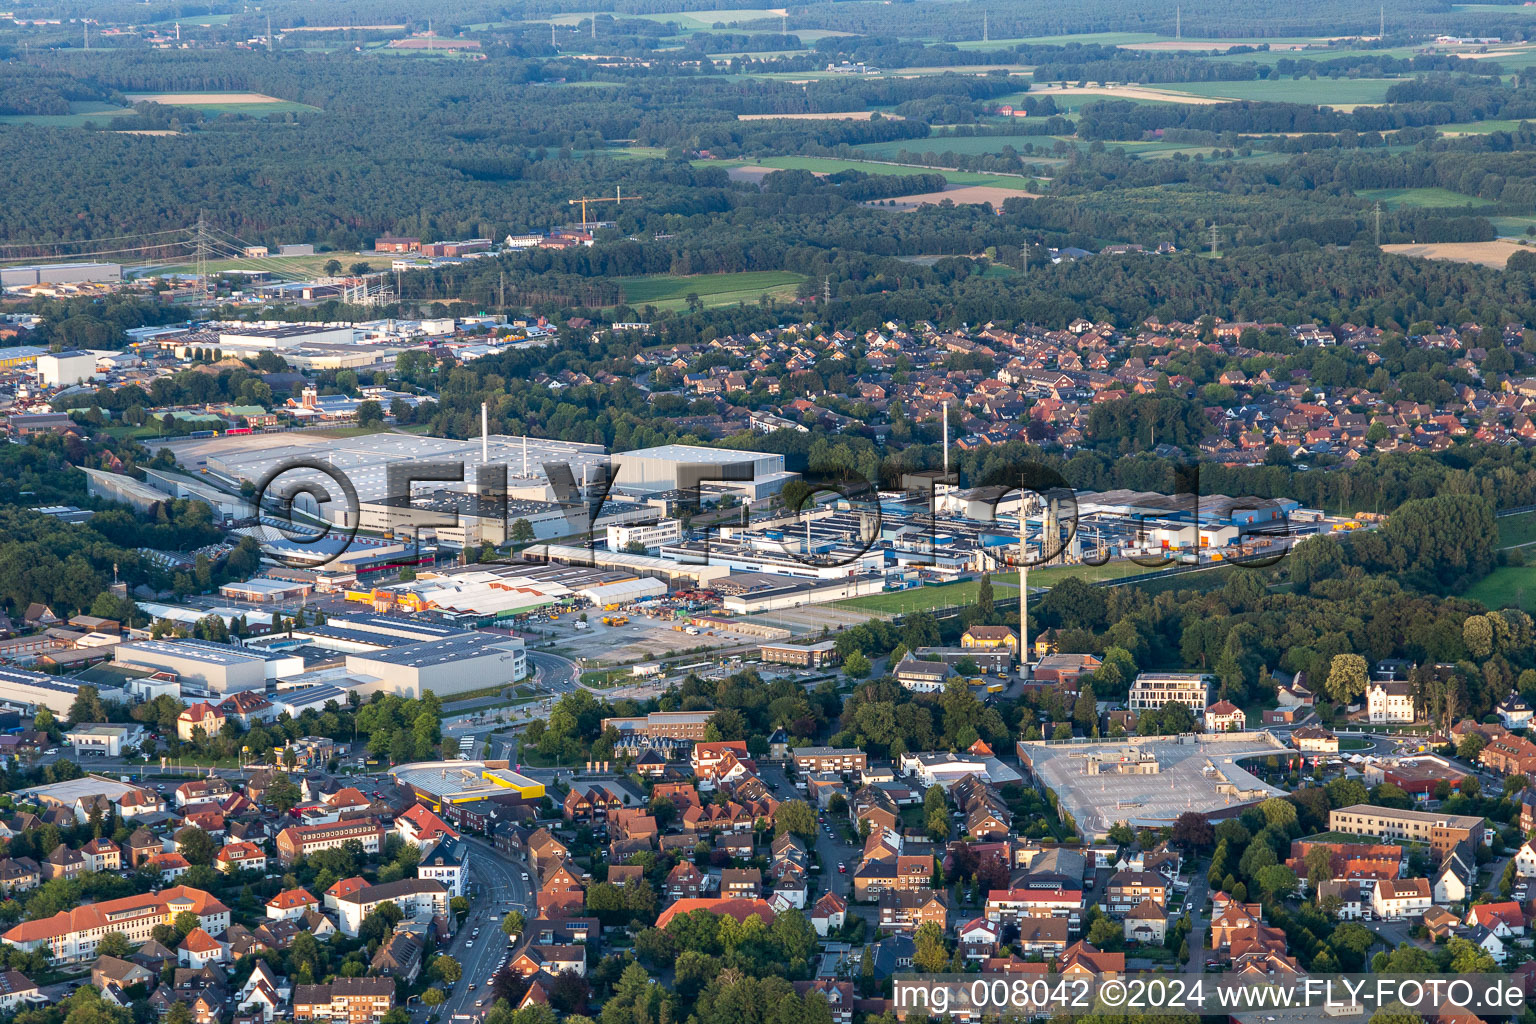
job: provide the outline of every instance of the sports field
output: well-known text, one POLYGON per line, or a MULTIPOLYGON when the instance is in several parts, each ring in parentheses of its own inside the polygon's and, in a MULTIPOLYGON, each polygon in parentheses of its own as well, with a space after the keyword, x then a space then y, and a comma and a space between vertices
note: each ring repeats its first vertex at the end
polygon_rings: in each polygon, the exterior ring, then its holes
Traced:
POLYGON ((696 295, 705 306, 733 305, 742 302, 753 303, 764 293, 780 298, 792 298, 796 289, 804 279, 802 275, 786 271, 758 271, 752 272, 685 276, 655 275, 615 279, 623 286, 625 302, 631 306, 649 304, 665 309, 685 308, 689 295, 696 295))
POLYGON ((1499 544, 1500 548, 1536 543, 1536 511, 1498 518, 1499 544))

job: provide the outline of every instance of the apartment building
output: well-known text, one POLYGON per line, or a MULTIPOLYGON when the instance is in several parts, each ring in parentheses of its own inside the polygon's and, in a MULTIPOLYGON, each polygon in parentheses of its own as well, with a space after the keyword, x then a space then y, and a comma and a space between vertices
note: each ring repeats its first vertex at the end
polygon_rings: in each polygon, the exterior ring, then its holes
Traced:
POLYGON ((1197 716, 1203 716, 1208 704, 1209 676, 1201 673, 1144 673, 1139 674, 1132 685, 1129 696, 1129 709, 1136 712, 1159 709, 1169 702, 1183 703, 1197 716))
POLYGON ((867 754, 858 748, 835 748, 823 746, 793 748, 791 752, 797 772, 806 775, 829 773, 849 773, 866 770, 867 766, 867 754))
POLYGON ((1422 878, 1381 880, 1376 886, 1372 898, 1372 911, 1379 920, 1399 920, 1412 917, 1419 917, 1433 905, 1433 898, 1429 880, 1422 878))
POLYGON ((438 916, 448 921, 449 890, 443 883, 433 879, 401 879, 400 881, 365 887, 336 900, 341 933, 354 938, 367 916, 384 903, 394 903, 402 912, 405 920, 427 922, 438 916))
POLYGON ((1146 898, 1166 907, 1168 886, 1167 880, 1161 873, 1144 871, 1125 870, 1118 872, 1110 878, 1106 886, 1103 907, 1112 917, 1123 917, 1139 906, 1146 898))
POLYGON ((387 834, 386 829, 377 821, 371 818, 350 820, 306 826, 291 826, 279 832, 276 841, 279 860, 284 867, 290 866, 307 854, 326 849, 338 848, 352 840, 360 841, 366 853, 379 853, 387 834))
POLYGON ((639 736, 649 738, 663 738, 698 742, 704 739, 708 723, 715 711, 655 712, 640 717, 614 717, 602 719, 601 730, 605 732, 610 727, 617 729, 622 736, 639 736))
POLYGON ((394 977, 373 977, 338 978, 327 984, 295 986, 292 1009, 294 1022, 329 1021, 345 1024, 376 1024, 393 1008, 396 983, 394 977))

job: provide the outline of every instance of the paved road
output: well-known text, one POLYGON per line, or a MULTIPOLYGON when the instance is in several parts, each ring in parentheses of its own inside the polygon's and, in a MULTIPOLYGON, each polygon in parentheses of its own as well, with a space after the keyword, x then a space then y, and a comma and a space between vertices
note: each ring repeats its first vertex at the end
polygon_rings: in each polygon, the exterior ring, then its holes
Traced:
POLYGON ((474 1005, 477 1000, 490 1001, 489 983, 511 949, 499 925, 507 912, 517 908, 531 919, 530 886, 521 879, 527 864, 497 851, 489 844, 475 837, 466 836, 469 848, 470 881, 479 889, 468 917, 446 951, 457 958, 463 967, 463 976, 438 1011, 447 1019, 458 1013, 480 1014, 474 1005), (475 928, 480 928, 479 938, 473 938, 475 928))
POLYGON ((1205 961, 1211 952, 1206 948, 1208 941, 1208 916, 1203 906, 1207 897, 1208 883, 1205 870, 1196 870, 1193 875, 1185 904, 1189 909, 1191 929, 1187 937, 1189 948, 1189 958, 1183 968, 1184 973, 1203 973, 1205 961))
MULTIPOLYGON (((848 820, 846 815, 835 815, 825 812, 818 813, 827 820, 825 825, 819 824, 813 847, 817 862, 822 868, 819 879, 813 875, 811 881, 811 891, 807 899, 807 909, 828 890, 851 899, 852 873, 857 865, 861 847, 843 841, 841 837, 848 820), (839 863, 848 865, 848 874, 838 872, 839 863), (835 827, 833 834, 829 836, 826 825, 835 827)), ((774 794, 779 800, 804 799, 804 795, 791 783, 785 769, 780 765, 762 762, 761 774, 765 781, 778 787, 774 794)), ((860 912, 860 908, 850 907, 851 911, 860 912)))

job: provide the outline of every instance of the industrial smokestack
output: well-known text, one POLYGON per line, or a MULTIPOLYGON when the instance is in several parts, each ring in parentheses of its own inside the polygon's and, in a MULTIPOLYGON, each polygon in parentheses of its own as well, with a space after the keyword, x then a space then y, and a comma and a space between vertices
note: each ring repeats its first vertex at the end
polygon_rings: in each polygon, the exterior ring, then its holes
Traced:
POLYGON ((482 415, 482 464, 488 464, 488 402, 483 402, 481 411, 482 415))
POLYGON ((943 426, 943 470, 946 484, 949 473, 949 432, 947 412, 948 408, 948 404, 945 400, 942 404, 943 426))

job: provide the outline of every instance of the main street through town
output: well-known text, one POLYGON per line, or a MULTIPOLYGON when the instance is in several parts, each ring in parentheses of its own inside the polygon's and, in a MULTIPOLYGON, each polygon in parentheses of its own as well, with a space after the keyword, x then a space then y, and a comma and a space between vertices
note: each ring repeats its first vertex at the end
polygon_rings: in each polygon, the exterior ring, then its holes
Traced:
POLYGON ((519 910, 528 918, 533 918, 532 889, 527 877, 528 867, 522 857, 505 854, 479 838, 466 836, 470 879, 474 893, 469 914, 444 951, 458 959, 463 969, 461 981, 450 989, 438 1012, 451 1021, 459 1014, 481 1016, 476 1004, 491 1002, 490 982, 510 957, 513 946, 501 929, 501 923, 508 911, 519 910))

